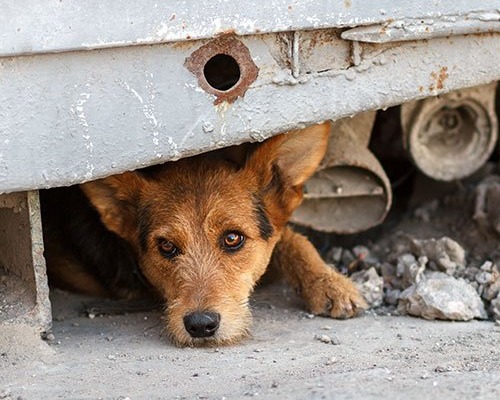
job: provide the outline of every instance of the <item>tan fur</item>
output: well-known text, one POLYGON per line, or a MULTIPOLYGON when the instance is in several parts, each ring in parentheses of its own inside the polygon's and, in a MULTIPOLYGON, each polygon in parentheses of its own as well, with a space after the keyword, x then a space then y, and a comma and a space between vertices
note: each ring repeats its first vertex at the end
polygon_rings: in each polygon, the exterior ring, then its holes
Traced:
POLYGON ((146 179, 139 174, 131 172, 82 185, 84 191, 99 212, 102 222, 111 230, 129 242, 138 258, 141 270, 148 280, 166 300, 165 318, 167 331, 174 342, 180 345, 219 345, 236 343, 247 335, 251 320, 248 298, 256 283, 266 270, 274 250, 273 263, 280 267, 291 284, 300 292, 311 312, 341 318, 353 316, 364 306, 363 300, 350 281, 325 265, 316 251, 306 238, 285 227, 290 215, 302 200, 302 185, 317 167, 326 150, 329 124, 322 124, 275 137, 258 146, 240 169, 227 161, 201 156, 170 163, 158 172, 155 179, 146 179), (220 326, 215 335, 209 338, 191 338, 183 324, 183 316, 196 310, 213 310, 221 315, 220 326), (235 252, 226 252, 221 247, 221 235, 229 231, 238 231, 245 235, 244 247, 235 252), (260 201, 272 227, 272 235, 263 238, 256 216, 256 197, 260 201), (166 259, 158 250, 158 238, 171 241, 182 251, 173 259, 166 259), (141 248, 140 231, 147 214, 148 229, 146 249, 141 248))

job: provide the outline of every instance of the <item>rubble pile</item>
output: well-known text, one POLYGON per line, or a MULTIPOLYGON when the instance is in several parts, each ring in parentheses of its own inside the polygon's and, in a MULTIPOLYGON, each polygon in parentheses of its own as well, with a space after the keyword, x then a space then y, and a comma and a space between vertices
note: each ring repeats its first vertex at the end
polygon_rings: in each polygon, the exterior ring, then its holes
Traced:
POLYGON ((485 319, 500 320, 500 176, 493 174, 474 184, 464 185, 438 200, 434 199, 413 209, 399 226, 383 234, 377 241, 349 248, 332 247, 327 255, 327 261, 351 277, 360 289, 371 308, 380 313, 407 314, 431 320, 436 319, 462 321, 474 319, 485 319))

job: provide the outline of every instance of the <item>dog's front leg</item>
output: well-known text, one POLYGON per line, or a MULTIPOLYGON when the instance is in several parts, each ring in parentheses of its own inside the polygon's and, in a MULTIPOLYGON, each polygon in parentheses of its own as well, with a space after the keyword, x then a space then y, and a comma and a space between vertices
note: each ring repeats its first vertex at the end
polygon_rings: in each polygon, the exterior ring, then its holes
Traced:
POLYGON ((298 292, 304 300, 310 312, 335 318, 350 318, 366 307, 366 303, 356 288, 350 280, 326 264, 306 237, 293 231, 290 227, 286 227, 281 239, 276 245, 271 262, 282 271, 286 279, 298 292))

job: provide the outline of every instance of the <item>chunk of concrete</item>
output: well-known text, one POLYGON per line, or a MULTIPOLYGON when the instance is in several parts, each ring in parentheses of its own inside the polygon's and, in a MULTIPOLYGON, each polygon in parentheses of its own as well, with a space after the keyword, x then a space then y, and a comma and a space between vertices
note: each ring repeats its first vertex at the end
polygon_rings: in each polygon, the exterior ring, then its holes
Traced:
POLYGON ((500 293, 496 298, 491 301, 489 310, 492 318, 497 321, 500 320, 500 293))
POLYGON ((424 271, 426 267, 428 260, 426 257, 421 257, 417 260, 412 254, 404 254, 399 256, 397 260, 396 274, 398 278, 400 278, 401 289, 405 289, 409 287, 415 283, 419 282, 424 271))
POLYGON ((439 271, 445 272, 449 275, 453 275, 457 270, 465 268, 466 261, 465 258, 465 250, 455 241, 447 237, 443 237, 437 240, 435 239, 422 240, 412 239, 410 243, 410 249, 415 255, 427 257, 430 261, 429 268, 433 268, 439 271))
POLYGON ((480 269, 480 271, 476 274, 475 279, 478 284, 478 291, 482 298, 487 301, 490 301, 494 299, 499 295, 500 291, 500 273, 497 266, 490 262, 486 262, 480 269))
POLYGON ((475 318, 480 319, 487 319, 488 316, 481 298, 471 285, 461 279, 457 279, 440 272, 430 272, 423 276, 421 280, 407 289, 401 294, 398 308, 399 312, 421 317, 430 320, 436 319, 465 321, 470 320, 475 318))
POLYGON ((382 277, 378 275, 377 271, 373 266, 367 270, 360 271, 355 273, 351 275, 351 278, 360 291, 370 307, 376 307, 382 305, 383 297, 383 286, 384 282, 382 277))

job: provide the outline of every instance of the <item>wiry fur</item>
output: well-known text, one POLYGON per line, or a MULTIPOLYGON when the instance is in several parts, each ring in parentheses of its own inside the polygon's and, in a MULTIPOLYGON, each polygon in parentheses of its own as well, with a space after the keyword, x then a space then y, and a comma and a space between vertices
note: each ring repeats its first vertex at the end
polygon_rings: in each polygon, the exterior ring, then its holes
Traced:
MULTIPOLYGON (((49 273, 62 284, 86 292, 108 293, 118 296, 130 295, 146 291, 138 278, 132 286, 118 276, 144 277, 154 291, 166 300, 165 327, 171 339, 179 345, 200 346, 236 343, 247 335, 251 320, 248 298, 255 285, 271 262, 281 269, 289 281, 301 294, 310 310, 314 313, 343 318, 353 316, 364 306, 364 302, 350 281, 325 265, 316 251, 306 238, 292 231, 286 224, 292 212, 301 203, 303 182, 312 174, 324 155, 329 129, 328 123, 274 137, 258 146, 245 157, 235 160, 228 157, 199 156, 165 164, 143 172, 129 172, 81 185, 79 207, 84 206, 86 213, 79 215, 80 209, 72 212, 81 216, 69 226, 74 231, 57 245, 46 247, 49 273), (220 326, 213 336, 205 338, 192 338, 184 327, 183 316, 198 310, 210 310, 220 314, 220 326), (243 246, 238 251, 227 251, 222 242, 225 232, 241 232, 245 238, 243 246), (181 251, 170 260, 158 250, 160 239, 171 241, 181 251), (91 227, 97 227, 93 234, 103 236, 92 241, 90 248, 78 236, 83 233, 78 224, 82 225, 84 235, 92 235, 91 227), (106 253, 89 268, 86 251, 106 253), (114 243, 125 244, 127 251, 120 253, 114 243), (127 262, 123 261, 123 254, 131 254, 127 262), (95 247, 101 239, 102 248, 95 247)), ((57 228, 48 223, 46 239, 49 243, 53 237, 50 232, 57 228)), ((69 219, 66 215, 58 223, 63 225, 69 219)), ((44 208, 50 209, 51 200, 47 199, 44 208)), ((72 209, 73 204, 66 204, 66 208, 72 209)))

